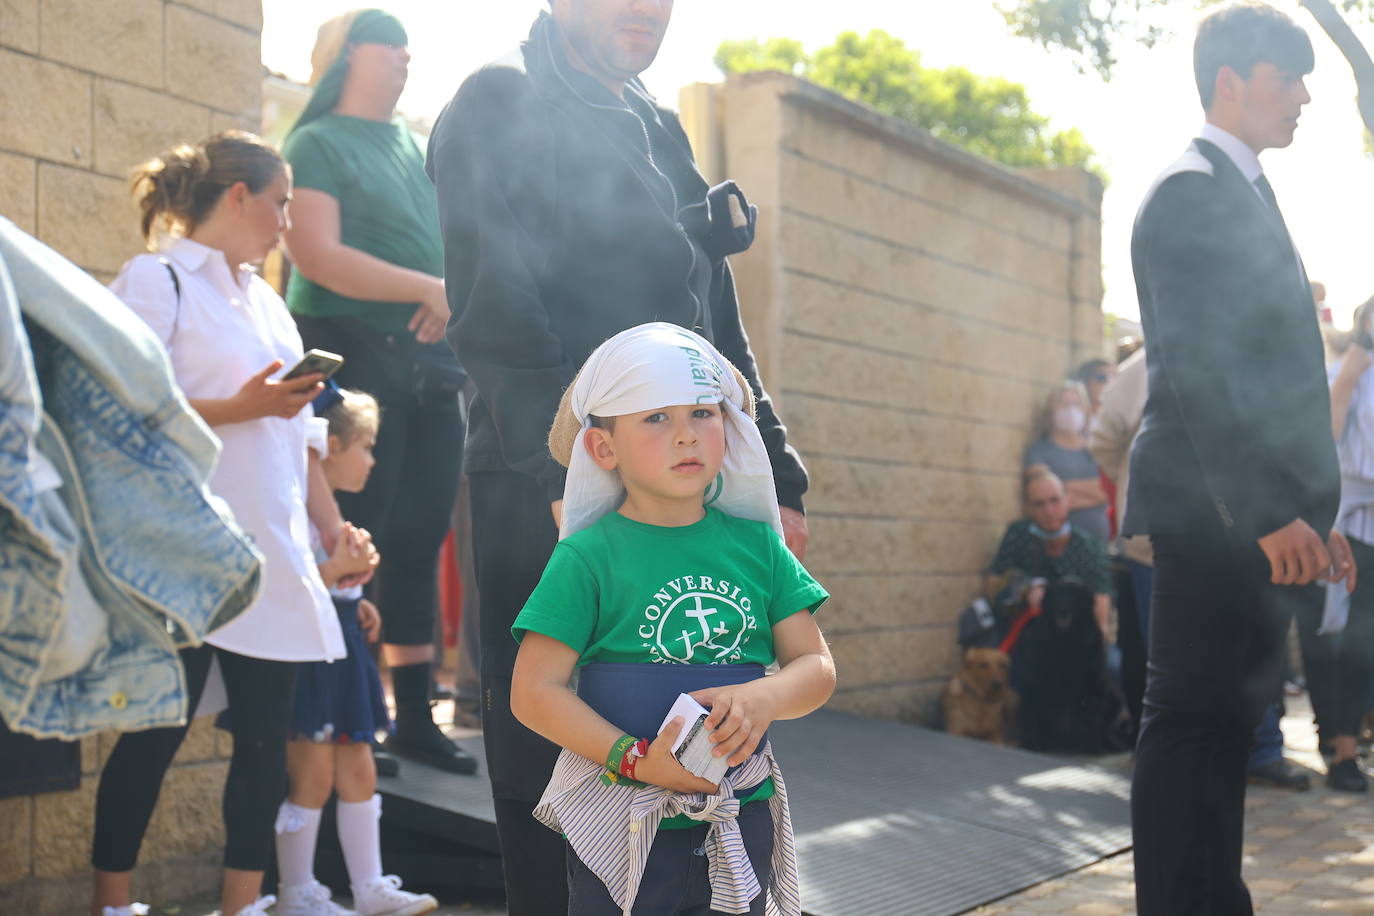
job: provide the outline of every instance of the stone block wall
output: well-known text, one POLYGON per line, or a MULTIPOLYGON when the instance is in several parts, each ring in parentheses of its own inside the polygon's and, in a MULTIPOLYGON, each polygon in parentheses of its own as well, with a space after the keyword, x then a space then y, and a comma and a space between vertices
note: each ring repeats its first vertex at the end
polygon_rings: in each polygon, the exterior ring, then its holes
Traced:
POLYGON ((262 66, 260 60, 261 2, 253 0, 0 0, 0 212, 103 280, 110 280, 124 260, 142 248, 126 178, 133 166, 177 141, 200 139, 215 131, 235 127, 256 130, 259 123, 262 66))
MULTIPOLYGON (((256 131, 261 117, 261 0, 0 0, 0 213, 107 283, 125 260, 143 248, 127 179, 133 166, 177 141, 194 141, 232 126, 256 131)), ((79 790, 0 800, 0 911, 40 915, 84 912, 89 904, 91 829, 98 772, 116 739, 104 733, 81 741, 82 777, 79 790)), ((220 795, 228 764, 229 739, 204 720, 195 723, 167 778, 143 849, 135 889, 141 900, 170 902, 204 894, 217 887, 222 834, 220 795)))
POLYGON ((752 250, 732 260, 744 316, 767 385, 812 476, 807 502, 812 537, 806 563, 834 594, 820 619, 836 657, 841 682, 832 707, 890 718, 929 723, 941 687, 956 665, 955 618, 973 597, 1006 523, 1019 514, 1019 469, 1034 413, 1051 385, 1085 357, 1102 354, 1099 181, 1081 170, 1018 174, 934 139, 929 134, 788 75, 764 73, 733 77, 723 86, 693 86, 682 93, 683 116, 709 178, 735 178, 762 213, 752 250))

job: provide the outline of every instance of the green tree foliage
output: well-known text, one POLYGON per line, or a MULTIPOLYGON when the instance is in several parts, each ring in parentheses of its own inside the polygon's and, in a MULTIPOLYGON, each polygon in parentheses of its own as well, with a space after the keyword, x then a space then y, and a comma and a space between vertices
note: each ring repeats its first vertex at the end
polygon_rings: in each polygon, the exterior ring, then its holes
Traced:
POLYGON ((832 44, 808 55, 797 41, 781 38, 722 42, 715 56, 715 63, 724 73, 778 70, 800 76, 892 116, 929 130, 935 136, 1012 167, 1079 166, 1099 171, 1093 162, 1094 152, 1077 128, 1051 133, 1048 119, 1033 110, 1023 86, 1004 78, 979 76, 959 66, 940 69, 921 66, 920 54, 886 31, 874 30, 863 36, 850 30, 839 35, 832 44))
POLYGON ((1134 41, 1152 47, 1165 33, 1157 17, 1172 0, 1018 0, 1018 2, 994 4, 1005 19, 1013 34, 1036 42, 1049 49, 1062 49, 1071 52, 1080 71, 1092 69, 1108 80, 1116 61, 1113 49, 1121 40, 1134 41))

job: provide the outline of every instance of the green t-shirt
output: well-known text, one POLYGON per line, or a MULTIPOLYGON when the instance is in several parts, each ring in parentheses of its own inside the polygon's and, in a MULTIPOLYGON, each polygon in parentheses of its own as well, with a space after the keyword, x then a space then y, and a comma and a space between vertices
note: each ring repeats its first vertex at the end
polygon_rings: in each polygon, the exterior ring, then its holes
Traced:
MULTIPOLYGON (((693 525, 673 528, 643 524, 614 512, 558 543, 540 581, 511 628, 518 641, 527 630, 553 637, 579 652, 579 666, 593 662, 688 664, 771 664, 775 659, 771 626, 802 609, 814 613, 829 597, 768 524, 736 518, 708 507, 704 519, 693 525)), ((771 777, 740 799, 741 804, 770 799, 776 790, 771 777)), ((701 823, 682 814, 660 821, 659 830, 689 829, 701 823)))
POLYGON ((662 527, 636 522, 614 512, 558 543, 540 580, 511 629, 518 641, 525 631, 539 632, 562 642, 579 653, 579 666, 592 662, 683 664, 770 664, 775 660, 771 627, 799 610, 815 611, 828 597, 768 524, 737 518, 708 507, 704 519, 687 527, 662 527))
MULTIPOLYGON (((295 187, 322 191, 340 202, 340 242, 394 264, 437 276, 443 276, 443 251, 435 189, 424 171, 424 156, 403 122, 380 122, 331 113, 291 133, 284 146, 283 154, 292 167, 295 187)), ((419 303, 368 301, 338 295, 297 272, 292 274, 286 298, 291 312, 312 316, 356 316, 385 333, 403 333, 419 303)))

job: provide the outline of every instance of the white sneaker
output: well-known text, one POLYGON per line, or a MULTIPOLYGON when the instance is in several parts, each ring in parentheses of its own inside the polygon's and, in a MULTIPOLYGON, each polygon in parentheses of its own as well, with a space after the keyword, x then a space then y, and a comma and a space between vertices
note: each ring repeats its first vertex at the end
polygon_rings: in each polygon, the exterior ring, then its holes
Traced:
POLYGON ((355 912, 332 901, 330 889, 316 880, 312 880, 309 884, 280 888, 280 899, 276 911, 276 916, 358 916, 355 912))
POLYGON ((361 887, 353 886, 353 904, 359 916, 419 916, 436 910, 439 904, 433 896, 426 894, 417 894, 401 890, 401 879, 394 875, 388 875, 374 879, 361 887))
POLYGON ((102 910, 102 916, 147 916, 149 909, 148 905, 140 903, 132 903, 126 906, 117 907, 105 906, 102 910))
POLYGON ((239 910, 236 916, 269 916, 268 909, 276 902, 276 898, 270 894, 257 899, 255 902, 239 910))

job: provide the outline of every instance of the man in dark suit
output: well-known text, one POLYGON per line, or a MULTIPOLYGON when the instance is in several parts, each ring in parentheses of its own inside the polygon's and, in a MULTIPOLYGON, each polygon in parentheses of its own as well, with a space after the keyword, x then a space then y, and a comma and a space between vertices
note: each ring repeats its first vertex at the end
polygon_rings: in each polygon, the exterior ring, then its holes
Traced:
POLYGON ((1149 676, 1134 775, 1133 820, 1138 913, 1142 916, 1248 916, 1253 910, 1241 873, 1245 772, 1253 732, 1278 685, 1284 640, 1295 606, 1320 597, 1315 580, 1341 581, 1353 588, 1355 567, 1345 537, 1332 529, 1341 493, 1321 341, 1304 269, 1257 156, 1262 150, 1290 145, 1302 106, 1310 100, 1302 78, 1314 67, 1311 41, 1291 19, 1265 5, 1249 4, 1225 8, 1204 20, 1197 35, 1193 63, 1207 124, 1185 154, 1156 180, 1137 217, 1131 252, 1147 346, 1149 397, 1133 456, 1124 533, 1151 535, 1155 555, 1149 676))

